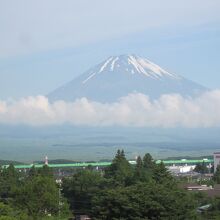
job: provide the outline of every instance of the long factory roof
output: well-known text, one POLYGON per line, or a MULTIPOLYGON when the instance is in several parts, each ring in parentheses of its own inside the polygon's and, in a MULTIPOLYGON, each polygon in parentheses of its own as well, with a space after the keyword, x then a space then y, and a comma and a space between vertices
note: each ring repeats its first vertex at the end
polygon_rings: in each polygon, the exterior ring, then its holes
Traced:
MULTIPOLYGON (((50 164, 49 162, 48 166, 52 168, 62 168, 81 167, 92 166, 96 167, 98 166, 102 167, 111 165, 111 162, 78 162, 78 163, 60 164, 50 164)), ((166 165, 176 164, 177 165, 183 165, 187 164, 189 165, 201 163, 203 162, 208 163, 213 163, 214 161, 213 159, 209 159, 193 160, 182 159, 180 160, 157 160, 156 163, 158 164, 162 162, 166 165)), ((13 166, 17 169, 28 169, 34 166, 37 168, 41 168, 45 165, 43 164, 26 164, 22 165, 15 165, 13 166)), ((134 164, 137 162, 133 161, 128 161, 132 164, 134 164)), ((6 168, 10 165, 4 165, 1 167, 6 167, 6 168)))

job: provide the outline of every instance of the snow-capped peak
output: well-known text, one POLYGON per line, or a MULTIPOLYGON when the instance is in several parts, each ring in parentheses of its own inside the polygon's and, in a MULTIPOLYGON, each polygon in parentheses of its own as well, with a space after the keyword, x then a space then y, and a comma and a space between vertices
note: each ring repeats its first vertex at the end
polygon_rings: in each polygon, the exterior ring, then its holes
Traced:
POLYGON ((135 55, 121 55, 119 56, 114 56, 110 57, 105 61, 92 70, 89 75, 86 79, 84 79, 82 83, 84 84, 98 74, 105 73, 109 73, 115 71, 125 72, 126 74, 130 74, 134 75, 135 74, 139 74, 155 79, 161 79, 165 77, 167 77, 173 79, 181 79, 181 77, 175 74, 172 74, 166 71, 159 66, 148 60, 144 58, 139 57, 135 55))
POLYGON ((175 74, 171 74, 152 62, 144 58, 139 57, 135 55, 122 55, 118 56, 112 56, 79 76, 63 86, 55 90, 48 95, 49 99, 54 101, 59 100, 63 100, 70 101, 85 97, 90 100, 99 102, 108 103, 116 102, 121 98, 133 93, 139 93, 147 95, 151 99, 157 99, 166 94, 179 94, 185 97, 193 97, 207 90, 207 88, 175 74))
POLYGON ((146 59, 142 58, 133 55, 129 55, 131 56, 128 56, 128 63, 134 67, 138 73, 142 73, 147 76, 150 77, 154 78, 167 77, 175 78, 175 79, 179 78, 176 74, 172 74, 166 71, 159 66, 150 61, 146 59))

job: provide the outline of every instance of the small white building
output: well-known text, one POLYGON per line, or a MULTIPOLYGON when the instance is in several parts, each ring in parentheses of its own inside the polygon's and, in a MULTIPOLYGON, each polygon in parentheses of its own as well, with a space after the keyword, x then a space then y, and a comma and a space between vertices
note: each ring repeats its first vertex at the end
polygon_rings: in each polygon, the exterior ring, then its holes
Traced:
POLYGON ((175 173, 176 174, 180 173, 184 174, 182 173, 187 173, 193 171, 195 169, 195 165, 190 165, 192 166, 187 165, 183 166, 174 166, 176 165, 167 167, 168 169, 171 173, 175 173))

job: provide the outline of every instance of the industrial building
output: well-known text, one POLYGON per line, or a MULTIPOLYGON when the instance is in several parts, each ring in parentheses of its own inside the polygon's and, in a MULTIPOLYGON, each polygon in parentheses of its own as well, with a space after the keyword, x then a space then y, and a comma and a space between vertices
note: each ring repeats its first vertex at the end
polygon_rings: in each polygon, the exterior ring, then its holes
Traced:
POLYGON ((216 172, 217 166, 220 165, 220 152, 216 152, 213 154, 214 162, 214 172, 216 172))

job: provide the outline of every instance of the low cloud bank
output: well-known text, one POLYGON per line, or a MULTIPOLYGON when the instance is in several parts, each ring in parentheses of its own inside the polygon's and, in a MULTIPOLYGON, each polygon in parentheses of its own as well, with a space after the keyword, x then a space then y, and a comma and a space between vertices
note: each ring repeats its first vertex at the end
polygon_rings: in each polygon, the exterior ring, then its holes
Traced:
POLYGON ((85 98, 79 99, 73 102, 58 101, 51 104, 45 96, 28 97, 15 101, 0 101, 0 123, 9 124, 24 124, 36 126, 51 125, 55 125, 67 123, 74 125, 103 126, 110 126, 115 125, 124 126, 147 127, 175 127, 179 126, 184 127, 216 127, 220 126, 220 90, 216 90, 207 92, 195 98, 185 98, 176 94, 163 95, 158 100, 150 100, 148 96, 138 93, 130 94, 114 103, 100 103, 91 101, 85 98))

